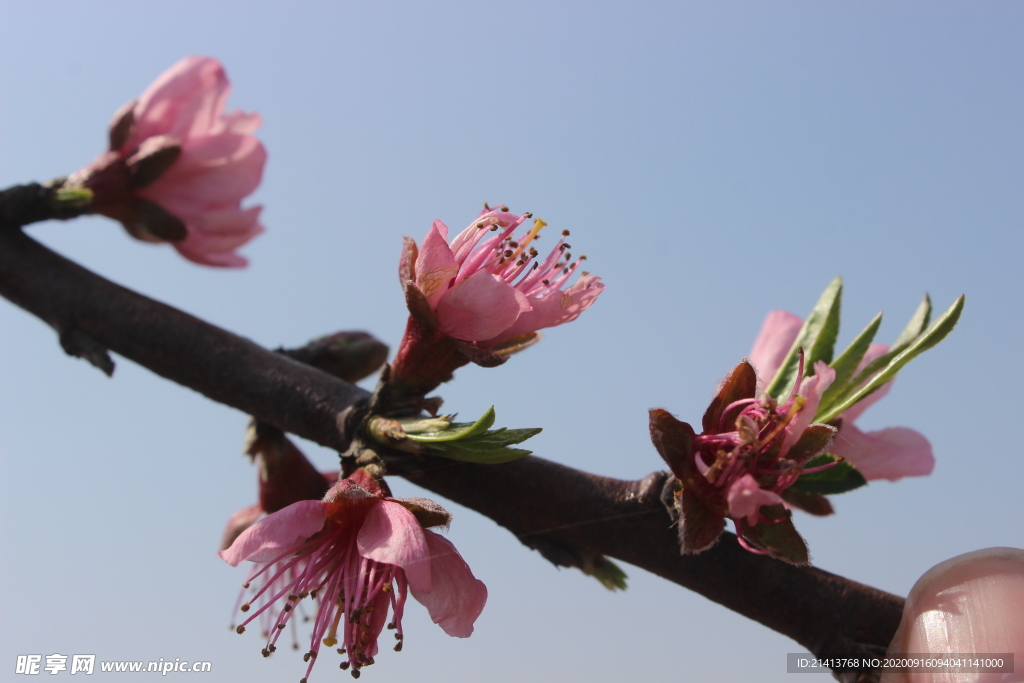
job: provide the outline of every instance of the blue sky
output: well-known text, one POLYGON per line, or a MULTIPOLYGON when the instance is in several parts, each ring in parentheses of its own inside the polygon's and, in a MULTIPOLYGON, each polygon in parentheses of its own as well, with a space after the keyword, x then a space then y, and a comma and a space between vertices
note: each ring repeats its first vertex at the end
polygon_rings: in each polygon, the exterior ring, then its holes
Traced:
MULTIPOLYGON (((835 274, 846 278, 842 343, 884 309, 881 341, 894 339, 926 290, 941 310, 966 293, 964 317, 951 338, 904 370, 890 395, 858 421, 865 428, 907 425, 929 436, 938 462, 933 476, 872 486, 837 498, 835 518, 797 517, 817 566, 902 595, 932 564, 962 552, 993 545, 1023 546, 1016 391, 1024 378, 1022 242, 1024 6, 1012 2, 420 3, 68 2, 6 3, 0 44, 0 187, 74 172, 102 150, 109 116, 183 55, 206 53, 224 62, 234 88, 229 107, 260 111, 269 160, 255 203, 263 204, 267 233, 242 250, 252 263, 246 271, 203 270, 170 250, 131 241, 115 223, 99 219, 32 226, 29 234, 106 277, 268 346, 293 345, 338 329, 366 329, 395 347, 406 321, 395 270, 403 234, 421 238, 435 217, 460 230, 487 200, 540 216, 562 230, 608 287, 592 310, 499 369, 464 368, 442 392, 448 409, 475 416, 493 403, 504 425, 545 427, 531 443, 538 455, 609 476, 637 479, 662 466, 646 435, 648 408, 659 406, 696 423, 721 376, 747 353, 766 312, 779 307, 804 315, 835 274)), ((13 666, 16 654, 95 653, 99 659, 210 659, 217 679, 298 680, 302 661, 285 650, 264 661, 256 633, 237 636, 226 627, 243 572, 222 564, 213 551, 228 515, 255 500, 255 474, 240 453, 245 417, 120 359, 113 380, 62 353, 51 328, 3 301, 0 305, 0 446, 6 473, 0 478, 0 573, 6 617, 0 627, 0 667, 13 666)), ((490 601, 469 641, 446 638, 416 606, 409 609, 404 652, 383 654, 365 674, 373 680, 610 681, 682 675, 696 679, 782 681, 791 641, 661 579, 629 566, 630 590, 613 595, 576 571, 557 570, 487 519, 455 505, 450 538, 490 590, 490 601)), ((326 470, 337 456, 307 443, 307 454, 326 470)), ((332 662, 321 662, 312 680, 330 680, 332 662)), ((418 494, 408 483, 394 481, 397 495, 418 494)))

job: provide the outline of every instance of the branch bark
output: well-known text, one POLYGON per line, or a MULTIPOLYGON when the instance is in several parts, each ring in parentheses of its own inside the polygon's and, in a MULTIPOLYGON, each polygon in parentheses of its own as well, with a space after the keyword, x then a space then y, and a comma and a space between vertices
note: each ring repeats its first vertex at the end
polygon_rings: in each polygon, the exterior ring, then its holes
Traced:
MULTIPOLYGON (((489 517, 553 561, 571 564, 582 556, 606 555, 628 562, 688 588, 792 638, 814 654, 877 652, 885 650, 900 621, 904 599, 813 567, 799 567, 744 551, 729 533, 713 548, 699 555, 680 556, 677 535, 659 498, 666 474, 657 472, 640 481, 624 481, 594 475, 531 456, 505 465, 484 466, 409 455, 388 458, 389 471, 489 517)), ((92 353, 107 348, 171 380, 275 426, 340 451, 348 446, 353 425, 345 423, 368 397, 365 391, 309 366, 303 365, 173 308, 116 285, 52 252, 15 228, 0 230, 0 294, 50 324, 63 339, 87 340, 92 353)))

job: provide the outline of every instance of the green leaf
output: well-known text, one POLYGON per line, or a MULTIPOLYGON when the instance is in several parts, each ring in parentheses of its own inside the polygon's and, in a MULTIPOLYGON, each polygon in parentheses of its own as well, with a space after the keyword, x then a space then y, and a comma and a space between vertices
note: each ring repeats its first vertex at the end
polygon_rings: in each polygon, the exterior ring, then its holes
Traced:
POLYGON ((415 434, 408 433, 407 438, 424 443, 435 443, 462 440, 484 433, 495 423, 496 415, 492 405, 475 423, 452 423, 448 429, 431 432, 427 432, 415 434))
POLYGON ((893 344, 892 349, 898 352, 904 348, 927 328, 929 323, 932 307, 929 295, 925 294, 924 299, 915 311, 906 327, 897 338, 893 344))
MULTIPOLYGON (((905 348, 894 355, 886 354, 888 361, 884 367, 862 387, 851 394, 837 398, 835 403, 823 414, 819 414, 816 419, 823 422, 829 422, 895 377, 899 370, 917 356, 941 342, 952 330, 958 321, 964 306, 965 298, 962 294, 947 311, 940 316, 923 332, 915 337, 905 348)), ((851 386, 856 387, 864 381, 869 373, 870 365, 851 382, 851 386)))
POLYGON ((836 378, 824 393, 818 408, 818 413, 823 413, 847 388, 859 365, 876 335, 882 321, 882 315, 880 312, 831 365, 836 372, 836 378))
POLYGON ((626 590, 628 576, 619 566, 606 557, 602 556, 598 556, 591 566, 580 569, 587 575, 594 577, 604 585, 604 587, 611 591, 620 590, 626 590))
MULTIPOLYGON (((851 491, 867 484, 867 481, 861 473, 848 462, 844 460, 827 469, 802 475, 790 488, 802 493, 817 494, 836 494, 851 491)), ((835 456, 826 453, 814 457, 804 466, 807 468, 819 467, 838 460, 835 456)))
POLYGON ((805 322, 775 377, 766 390, 767 394, 778 399, 788 396, 795 384, 799 365, 799 348, 804 350, 806 374, 813 373, 813 363, 819 360, 828 363, 832 361, 835 342, 838 336, 842 289, 842 277, 836 277, 829 285, 823 293, 805 322))
POLYGON ((902 351, 927 328, 930 320, 931 310, 931 304, 930 297, 926 294, 923 301, 918 307, 905 328, 887 352, 867 365, 850 384, 848 390, 849 394, 872 375, 888 365, 891 360, 902 351))
POLYGON ((424 444, 432 455, 461 461, 485 464, 498 464, 511 461, 532 453, 530 450, 508 447, 522 442, 541 432, 541 428, 511 429, 501 428, 454 441, 437 442, 424 444))

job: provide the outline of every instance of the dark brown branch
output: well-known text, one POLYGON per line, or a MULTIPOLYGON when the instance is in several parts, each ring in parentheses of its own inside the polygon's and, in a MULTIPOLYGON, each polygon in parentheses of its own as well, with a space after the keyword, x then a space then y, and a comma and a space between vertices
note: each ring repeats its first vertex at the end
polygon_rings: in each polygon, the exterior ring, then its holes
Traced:
MULTIPOLYGON (((712 549, 697 556, 679 556, 677 537, 659 500, 664 474, 657 473, 641 481, 622 481, 588 474, 531 456, 506 465, 482 466, 408 456, 404 460, 388 459, 393 471, 424 487, 490 517, 551 559, 589 553, 619 558, 693 590, 790 637, 815 654, 857 652, 859 647, 885 648, 900 621, 903 599, 812 567, 801 567, 745 552, 729 533, 712 549)), ((63 338, 72 331, 137 362, 163 376, 278 427, 339 450, 348 442, 343 415, 366 398, 365 392, 331 376, 268 351, 244 339, 109 282, 46 249, 17 230, 0 230, 0 294, 51 324, 63 338)))
POLYGON ((116 285, 59 256, 17 230, 0 230, 0 294, 50 324, 58 333, 65 349, 74 355, 85 345, 93 355, 107 348, 169 379, 199 392, 215 401, 229 405, 282 429, 341 451, 348 446, 342 423, 348 410, 368 397, 366 391, 230 333, 180 311, 116 285))
POLYGON ((57 191, 63 185, 63 179, 44 185, 33 183, 13 187, 0 191, 0 230, 14 229, 36 222, 52 219, 65 220, 83 215, 85 211, 84 207, 59 207, 54 204, 57 191))

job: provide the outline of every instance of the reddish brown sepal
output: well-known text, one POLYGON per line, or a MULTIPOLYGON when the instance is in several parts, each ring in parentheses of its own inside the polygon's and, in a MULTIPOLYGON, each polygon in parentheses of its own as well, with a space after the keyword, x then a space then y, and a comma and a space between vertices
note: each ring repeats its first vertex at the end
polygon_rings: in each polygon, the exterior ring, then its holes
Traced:
POLYGON ((688 489, 684 489, 681 494, 677 496, 677 503, 681 513, 679 521, 679 534, 681 549, 684 554, 701 552, 713 546, 717 541, 725 527, 725 518, 706 501, 688 489))
POLYGON ((508 359, 508 355, 501 355, 488 350, 483 349, 470 342, 456 339, 450 339, 454 345, 469 361, 482 367, 496 367, 505 363, 508 359))
MULTIPOLYGON (((724 410, 735 401, 752 398, 755 396, 757 378, 753 367, 746 361, 742 361, 724 380, 718 393, 710 404, 702 419, 702 426, 705 434, 719 433, 723 431, 721 424, 721 420, 724 410)), ((726 430, 731 429, 732 425, 727 425, 726 430)))
POLYGON ((692 427, 687 423, 678 420, 665 410, 660 408, 650 410, 649 417, 650 436, 655 447, 674 475, 682 482, 683 486, 710 499, 716 494, 714 488, 698 470, 694 461, 693 439, 696 435, 692 427))
POLYGON ((834 427, 822 424, 814 424, 804 430, 799 439, 789 450, 786 454, 786 458, 801 466, 828 447, 837 431, 834 427))
POLYGON ((440 526, 447 527, 450 523, 452 517, 450 513, 435 502, 428 499, 418 498, 402 498, 393 500, 406 508, 412 513, 424 528, 428 528, 440 526))

